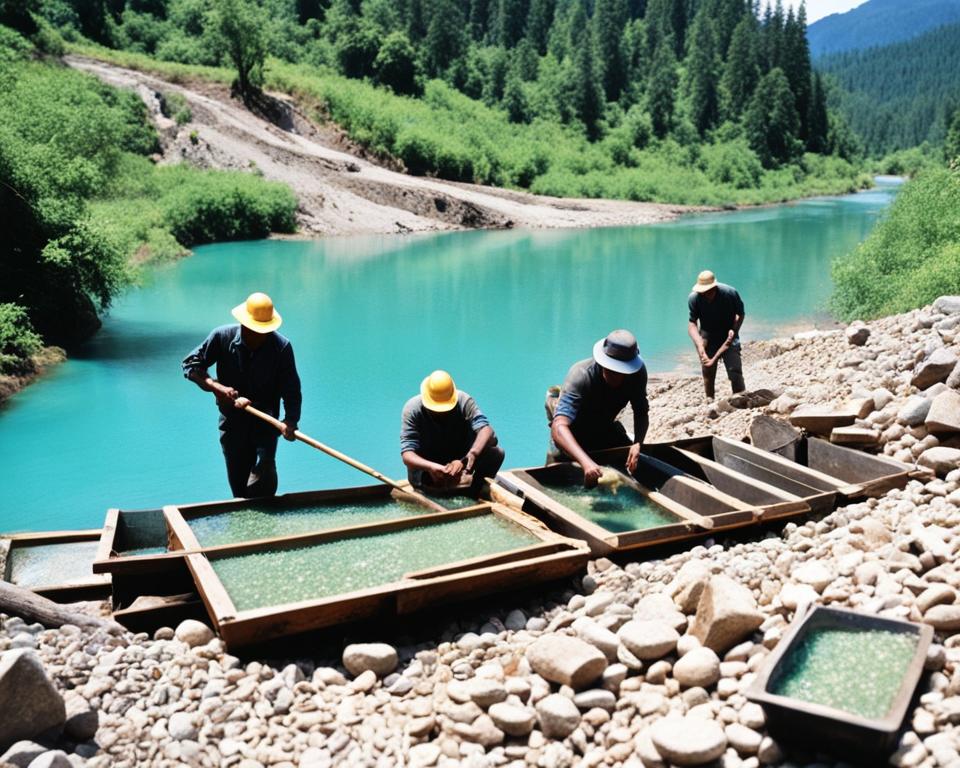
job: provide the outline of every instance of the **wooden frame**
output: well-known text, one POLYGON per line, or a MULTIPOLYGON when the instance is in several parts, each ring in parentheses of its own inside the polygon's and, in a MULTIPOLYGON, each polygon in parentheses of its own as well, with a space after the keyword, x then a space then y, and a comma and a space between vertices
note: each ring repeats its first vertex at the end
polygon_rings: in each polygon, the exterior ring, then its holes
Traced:
MULTIPOLYGON (((15 550, 21 548, 79 542, 97 542, 101 536, 101 529, 83 529, 6 535, 1 538, 8 541, 5 550, 2 579, 9 582, 12 566, 12 555, 15 550)), ((58 602, 71 602, 87 599, 101 599, 109 596, 111 589, 111 580, 109 576, 94 574, 92 559, 90 578, 76 583, 56 583, 32 586, 24 585, 33 592, 58 602)))
MULTIPOLYGON (((528 505, 555 524, 563 534, 587 541, 593 553, 599 555, 703 537, 719 530, 727 530, 752 524, 760 515, 760 510, 684 474, 673 467, 643 454, 635 476, 643 493, 650 501, 678 518, 677 523, 630 531, 612 532, 588 519, 555 500, 541 481, 562 476, 566 480, 582 481, 582 470, 573 462, 561 462, 545 466, 509 470, 500 473, 497 480, 510 491, 524 498, 528 505), (713 520, 713 529, 703 528, 685 519, 691 512, 713 520)), ((613 449, 594 453, 593 458, 599 462, 623 468, 628 449, 613 449)))
MULTIPOLYGON (((583 542, 570 540, 553 533, 526 514, 499 504, 490 503, 443 513, 427 512, 423 515, 293 536, 186 551, 186 560, 208 612, 224 640, 232 646, 244 645, 373 616, 408 612, 458 598, 479 596, 515 585, 519 576, 528 583, 570 576, 583 568, 590 552, 583 542), (398 580, 352 592, 292 603, 238 611, 210 561, 233 555, 282 549, 444 522, 490 514, 506 519, 532 533, 540 542, 522 548, 440 565, 423 571, 405 574, 398 580)), ((168 507, 168 522, 182 512, 168 507)))
POLYGON ((798 447, 798 457, 802 465, 835 478, 846 485, 838 488, 840 494, 850 500, 880 496, 890 490, 903 488, 912 478, 927 475, 925 471, 885 456, 869 454, 813 437, 806 437, 798 447))

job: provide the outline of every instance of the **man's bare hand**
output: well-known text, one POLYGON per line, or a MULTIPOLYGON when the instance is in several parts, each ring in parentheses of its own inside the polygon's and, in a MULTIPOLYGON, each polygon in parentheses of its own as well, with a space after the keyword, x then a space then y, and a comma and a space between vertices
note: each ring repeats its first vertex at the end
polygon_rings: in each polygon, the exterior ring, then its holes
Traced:
POLYGON ((641 452, 641 446, 639 443, 635 443, 630 447, 626 461, 626 468, 629 474, 633 475, 637 468, 641 452))
POLYGON ((602 469, 595 463, 591 461, 589 464, 583 467, 584 477, 584 487, 589 488, 597 487, 596 486, 602 474, 602 469))
POLYGON ((473 474, 473 471, 477 457, 474 453, 468 452, 465 458, 464 467, 463 471, 467 474, 473 474))
POLYGON ((244 409, 250 405, 251 405, 251 400, 245 397, 237 396, 233 401, 234 406, 238 409, 244 409))
POLYGON ((707 355, 705 349, 699 350, 699 355, 701 363, 704 367, 709 367, 710 363, 710 359, 707 355))
POLYGON ((295 435, 298 425, 295 423, 285 421, 284 423, 283 429, 281 433, 284 438, 289 441, 295 441, 296 438, 295 435))
POLYGON ((433 464, 426 469, 432 484, 438 487, 443 487, 446 483, 445 467, 438 464, 433 464))
POLYGON ((234 404, 239 394, 237 390, 232 387, 230 387, 217 383, 212 386, 212 391, 217 401, 218 405, 227 406, 234 404))
POLYGON ((464 471, 464 465, 462 461, 458 460, 453 460, 444 467, 444 474, 448 485, 455 485, 459 483, 464 471))

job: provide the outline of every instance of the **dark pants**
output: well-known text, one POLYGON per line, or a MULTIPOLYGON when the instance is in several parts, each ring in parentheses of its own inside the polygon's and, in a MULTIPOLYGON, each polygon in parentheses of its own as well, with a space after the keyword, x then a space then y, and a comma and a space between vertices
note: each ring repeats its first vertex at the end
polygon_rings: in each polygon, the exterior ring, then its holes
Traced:
MULTIPOLYGON (((484 478, 494 478, 504 462, 505 452, 493 439, 475 460, 473 471, 473 480, 469 490, 469 495, 479 496, 483 488, 484 478)), ((429 474, 421 470, 408 469, 408 480, 415 487, 426 491, 437 490, 431 483, 429 474)), ((460 459, 466 454, 470 447, 468 445, 460 455, 449 457, 424 457, 431 461, 435 461, 444 465, 455 459, 460 459)))
MULTIPOLYGON (((731 384, 732 392, 737 393, 745 390, 745 384, 742 371, 741 351, 739 343, 735 343, 726 350, 715 364, 709 367, 702 367, 702 372, 706 396, 712 399, 715 395, 715 382, 720 360, 722 360, 729 380, 731 384)), ((706 348, 706 355, 712 358, 720 348, 719 344, 712 346, 708 344, 706 348)))
MULTIPOLYGON (((619 420, 595 426, 590 429, 576 429, 575 425, 571 429, 573 435, 583 450, 589 453, 596 451, 614 448, 630 446, 632 443, 623 425, 619 420)), ((548 450, 546 464, 562 461, 572 461, 573 459, 562 450, 551 439, 548 450)))
POLYGON ((272 496, 276 494, 278 481, 275 459, 278 437, 277 432, 264 434, 260 429, 229 429, 221 429, 220 441, 225 461, 229 483, 233 496, 237 498, 250 498, 272 496))

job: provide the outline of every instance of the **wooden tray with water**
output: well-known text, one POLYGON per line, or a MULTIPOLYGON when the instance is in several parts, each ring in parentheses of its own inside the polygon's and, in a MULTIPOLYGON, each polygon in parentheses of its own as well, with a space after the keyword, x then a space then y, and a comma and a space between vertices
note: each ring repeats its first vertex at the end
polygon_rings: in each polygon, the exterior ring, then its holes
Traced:
POLYGON ((210 614, 224 639, 231 645, 242 645, 376 615, 409 612, 455 599, 472 597, 516 586, 561 578, 582 569, 590 553, 584 544, 552 533, 525 514, 498 504, 486 504, 443 513, 429 513, 281 538, 212 547, 187 555, 187 562, 210 614))
POLYGON ((31 590, 48 598, 67 602, 106 597, 110 591, 110 577, 93 573, 93 566, 101 531, 96 530, 64 531, 14 535, 0 538, 0 576, 6 581, 31 590))
MULTIPOLYGON (((644 547, 706 535, 709 531, 690 522, 690 517, 700 515, 713 521, 713 531, 750 524, 756 519, 756 509, 687 476, 673 467, 643 455, 634 479, 640 490, 632 487, 626 477, 616 493, 603 488, 584 489, 582 469, 576 463, 566 462, 501 472, 497 482, 526 500, 524 509, 546 520, 566 535, 586 540, 596 555, 644 547)), ((597 452, 595 459, 624 473, 627 449, 597 452)))

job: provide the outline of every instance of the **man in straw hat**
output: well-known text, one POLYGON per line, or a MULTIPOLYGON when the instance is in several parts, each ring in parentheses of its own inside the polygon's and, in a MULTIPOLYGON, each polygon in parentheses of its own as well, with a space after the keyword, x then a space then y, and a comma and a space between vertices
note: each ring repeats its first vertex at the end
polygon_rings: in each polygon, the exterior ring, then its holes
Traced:
POLYGON ((486 416, 481 412, 473 398, 465 392, 457 389, 449 373, 438 369, 422 381, 419 394, 407 401, 403 408, 400 439, 401 457, 408 470, 408 479, 415 487, 449 489, 462 483, 467 476, 472 477, 469 489, 471 495, 478 496, 485 479, 495 477, 504 460, 505 455, 486 416))
POLYGON ((301 386, 291 343, 277 331, 282 321, 269 296, 258 291, 231 311, 240 324, 219 326, 181 362, 184 375, 204 390, 213 394, 220 411, 220 440, 226 464, 228 479, 234 497, 248 498, 275 495, 278 483, 275 461, 278 433, 271 425, 242 412, 248 404, 278 418, 281 398, 285 409, 283 437, 292 442, 301 413, 301 386), (209 366, 216 364, 216 379, 208 374, 209 366))
POLYGON ((695 346, 700 359, 706 396, 710 399, 714 398, 718 358, 722 358, 733 393, 741 392, 745 390, 738 333, 744 319, 744 304, 739 294, 733 287, 717 282, 713 271, 705 270, 700 273, 688 299, 689 316, 688 333, 695 346))
POLYGON ((579 463, 583 469, 585 486, 594 487, 603 471, 590 457, 588 452, 610 448, 630 446, 627 462, 628 472, 635 472, 648 426, 647 371, 639 353, 636 338, 628 330, 615 330, 594 344, 592 357, 574 364, 567 373, 551 423, 551 438, 560 451, 556 458, 569 458, 579 463), (631 441, 618 417, 629 401, 633 410, 634 437, 631 441))

